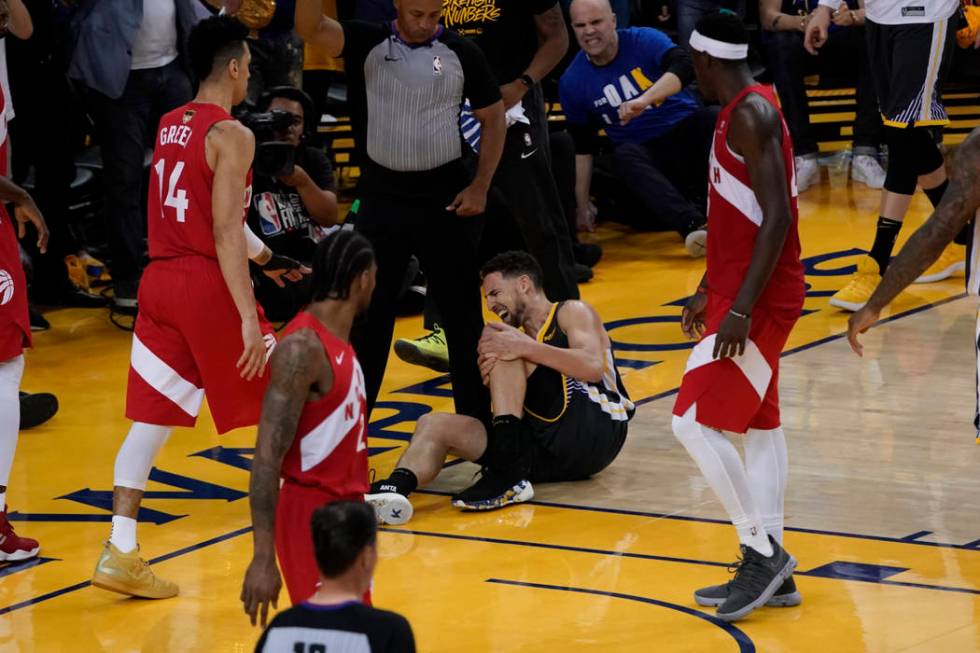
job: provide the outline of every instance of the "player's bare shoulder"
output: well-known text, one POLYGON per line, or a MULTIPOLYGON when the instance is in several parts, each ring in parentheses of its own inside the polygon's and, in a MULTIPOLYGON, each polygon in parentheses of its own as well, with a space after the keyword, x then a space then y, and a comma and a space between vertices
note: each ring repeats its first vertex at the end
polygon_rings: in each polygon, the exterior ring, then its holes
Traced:
POLYGON ((239 121, 232 119, 218 121, 213 124, 208 131, 206 137, 206 155, 209 166, 214 170, 218 161, 226 157, 231 160, 243 161, 250 166, 255 150, 255 138, 253 133, 239 121))
POLYGON ((333 385, 333 373, 321 341, 313 329, 305 328, 294 331, 281 340, 277 345, 270 360, 271 376, 270 384, 297 392, 303 391, 309 395, 307 401, 314 401, 324 396, 333 385))
POLYGON ((730 144, 734 145, 737 152, 741 152, 740 146, 747 145, 751 142, 759 143, 774 137, 781 138, 782 133, 780 116, 777 110, 768 100, 756 93, 748 93, 732 110, 728 135, 730 144))
POLYGON ((587 302, 580 300, 568 300, 562 304, 556 315, 556 319, 564 331, 583 328, 595 330, 607 337, 603 323, 597 311, 587 302))

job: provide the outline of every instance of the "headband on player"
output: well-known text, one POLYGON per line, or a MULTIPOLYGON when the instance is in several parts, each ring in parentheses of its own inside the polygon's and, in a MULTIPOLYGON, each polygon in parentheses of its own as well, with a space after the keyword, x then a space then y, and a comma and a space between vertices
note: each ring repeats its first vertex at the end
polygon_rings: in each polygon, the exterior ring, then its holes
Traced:
POLYGON ((690 38, 690 46, 696 51, 705 53, 719 59, 734 60, 742 60, 748 58, 748 44, 743 44, 729 43, 707 37, 694 30, 690 38))

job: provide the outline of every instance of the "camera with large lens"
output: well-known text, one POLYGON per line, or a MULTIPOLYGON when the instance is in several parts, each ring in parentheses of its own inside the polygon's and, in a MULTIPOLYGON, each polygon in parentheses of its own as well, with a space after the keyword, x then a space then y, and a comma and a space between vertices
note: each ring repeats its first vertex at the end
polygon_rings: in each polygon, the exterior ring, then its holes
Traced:
POLYGON ((272 177, 288 176, 292 174, 295 162, 295 146, 285 140, 285 135, 289 128, 303 121, 300 117, 280 109, 274 109, 263 113, 245 112, 237 118, 254 133, 256 140, 256 148, 253 169, 255 174, 272 177))

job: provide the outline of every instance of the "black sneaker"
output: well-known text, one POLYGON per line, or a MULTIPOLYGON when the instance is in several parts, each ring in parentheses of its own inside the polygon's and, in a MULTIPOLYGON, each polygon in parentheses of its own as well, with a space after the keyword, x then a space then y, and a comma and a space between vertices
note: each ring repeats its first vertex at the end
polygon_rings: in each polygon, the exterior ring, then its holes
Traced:
POLYGON ((468 488, 452 497, 452 505, 465 511, 484 511, 498 509, 511 504, 523 502, 533 499, 534 495, 533 487, 529 481, 523 480, 514 481, 496 473, 485 467, 481 472, 481 478, 468 488))
POLYGON ((135 309, 138 305, 137 299, 139 282, 138 280, 121 280, 113 282, 113 302, 116 307, 127 309, 135 309))
POLYGON ((796 560, 783 549, 773 538, 768 537, 773 549, 773 554, 767 558, 751 547, 741 546, 742 556, 737 566, 733 580, 729 584, 729 596, 717 609, 717 617, 725 621, 735 621, 743 618, 769 601, 775 593, 790 576, 796 565, 796 560))
POLYGON ((586 265, 579 263, 575 263, 574 268, 576 279, 576 283, 580 284, 588 282, 593 278, 594 274, 591 268, 586 265))
POLYGON ((28 310, 30 328, 32 332, 40 332, 49 330, 51 326, 47 319, 36 309, 32 306, 29 305, 28 310))
POLYGON ((573 243, 572 247, 574 256, 576 262, 592 268, 601 260, 603 253, 602 246, 591 243, 573 243))
POLYGON ((57 398, 51 393, 41 393, 31 394, 22 392, 19 396, 20 410, 20 421, 19 428, 23 430, 38 426, 48 421, 58 412, 59 406, 57 398))
MULTIPOLYGON (((794 577, 790 576, 764 605, 771 607, 792 607, 800 605, 802 601, 802 597, 795 584, 794 577)), ((698 605, 706 607, 718 607, 729 597, 731 581, 724 584, 702 588, 694 592, 694 599, 698 605)))

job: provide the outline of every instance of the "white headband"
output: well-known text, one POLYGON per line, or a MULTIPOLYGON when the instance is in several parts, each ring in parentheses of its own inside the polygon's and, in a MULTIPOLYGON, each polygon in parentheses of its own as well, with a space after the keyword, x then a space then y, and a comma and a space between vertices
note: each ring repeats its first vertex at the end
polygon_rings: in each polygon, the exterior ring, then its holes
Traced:
POLYGON ((748 55, 748 45, 729 43, 706 37, 695 30, 691 33, 690 42, 691 47, 696 51, 708 54, 718 59, 735 60, 739 60, 746 59, 748 55))

